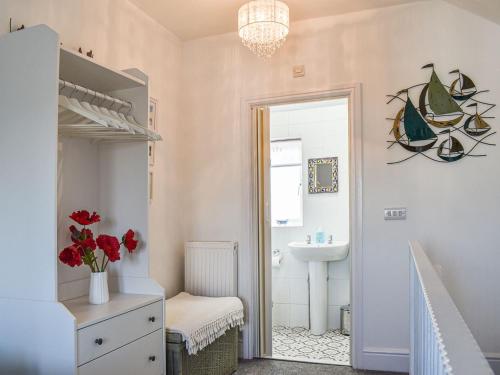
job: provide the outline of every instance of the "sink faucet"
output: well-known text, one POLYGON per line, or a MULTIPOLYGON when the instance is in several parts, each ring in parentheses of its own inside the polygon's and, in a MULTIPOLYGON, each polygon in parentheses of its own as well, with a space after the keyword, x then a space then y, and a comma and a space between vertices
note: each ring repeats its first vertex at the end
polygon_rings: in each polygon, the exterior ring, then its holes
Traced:
POLYGON ((311 244, 311 235, 307 235, 306 238, 306 242, 307 244, 311 244))
POLYGON ((332 244, 333 242, 333 235, 329 235, 328 240, 328 244, 332 244))

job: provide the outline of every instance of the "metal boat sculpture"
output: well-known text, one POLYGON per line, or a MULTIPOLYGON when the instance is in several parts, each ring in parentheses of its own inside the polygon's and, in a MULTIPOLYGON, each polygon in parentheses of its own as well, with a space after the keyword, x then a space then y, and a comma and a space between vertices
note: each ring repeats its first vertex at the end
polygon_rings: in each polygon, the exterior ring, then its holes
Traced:
POLYGON ((449 92, 452 97, 457 100, 463 101, 469 99, 477 93, 476 87, 473 81, 469 77, 464 74, 460 72, 461 71, 457 69, 450 72, 450 74, 458 73, 459 77, 455 80, 454 80, 450 86, 449 92))
POLYGON ((484 140, 495 134, 485 119, 493 118, 484 115, 496 105, 477 100, 475 96, 488 91, 478 91, 473 80, 457 69, 449 73, 458 76, 449 86, 444 85, 436 72, 433 64, 427 64, 421 69, 432 69, 429 81, 401 90, 395 95, 387 95, 390 99, 387 104, 397 100, 403 102, 404 106, 399 109, 395 117, 388 120, 393 121, 391 132, 395 139, 390 141, 389 149, 396 144, 413 154, 400 160, 387 164, 396 164, 420 155, 437 162, 455 162, 467 156, 472 157, 487 156, 483 154, 478 154, 473 151, 480 145, 489 146, 495 145, 484 140), (418 96, 418 109, 413 103, 410 97, 410 92, 420 88, 420 92, 418 96), (475 107, 475 113, 469 112, 475 107), (468 148, 468 152, 464 146, 464 142, 468 148))
POLYGON ((440 158, 445 161, 450 162, 456 161, 460 159, 464 156, 464 149, 463 145, 459 142, 457 138, 451 136, 451 132, 449 129, 441 132, 448 135, 448 139, 445 140, 440 143, 437 153, 440 158))
POLYGON ((476 112, 473 116, 469 116, 469 117, 465 122, 464 126, 464 130, 470 135, 475 136, 480 136, 488 132, 492 128, 483 118, 478 112, 477 107, 477 103, 474 103, 467 106, 468 107, 476 107, 476 112))

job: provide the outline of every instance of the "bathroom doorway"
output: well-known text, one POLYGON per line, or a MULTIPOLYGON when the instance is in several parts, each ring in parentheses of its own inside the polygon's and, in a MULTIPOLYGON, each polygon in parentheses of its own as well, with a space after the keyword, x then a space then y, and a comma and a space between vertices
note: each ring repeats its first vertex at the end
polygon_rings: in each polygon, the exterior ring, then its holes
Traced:
POLYGON ((351 365, 351 215, 353 207, 350 186, 352 182, 351 143, 351 104, 348 95, 305 100, 272 103, 253 107, 253 118, 257 128, 257 155, 259 260, 258 265, 259 301, 259 356, 285 360, 343 365, 351 365))

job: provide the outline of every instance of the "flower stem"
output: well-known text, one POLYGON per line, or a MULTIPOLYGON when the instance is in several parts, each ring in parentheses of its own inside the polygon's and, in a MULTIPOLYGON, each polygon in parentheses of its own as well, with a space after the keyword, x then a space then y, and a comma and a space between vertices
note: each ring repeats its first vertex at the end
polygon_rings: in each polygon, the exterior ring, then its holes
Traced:
POLYGON ((109 257, 106 261, 106 262, 103 268, 103 273, 106 268, 108 264, 109 260, 109 257))
MULTIPOLYGON (((105 266, 104 265, 106 257, 106 256, 104 253, 103 256, 101 266, 101 272, 104 272, 105 268, 104 268, 105 266)), ((107 265, 107 262, 106 263, 107 265)))
POLYGON ((94 253, 92 253, 93 257, 93 260, 95 264, 96 270, 97 272, 101 272, 99 270, 98 261, 97 263, 97 258, 94 253))
POLYGON ((92 272, 96 272, 94 267, 93 262, 92 255, 89 250, 84 250, 84 258, 85 264, 86 264, 90 267, 91 271, 92 272))

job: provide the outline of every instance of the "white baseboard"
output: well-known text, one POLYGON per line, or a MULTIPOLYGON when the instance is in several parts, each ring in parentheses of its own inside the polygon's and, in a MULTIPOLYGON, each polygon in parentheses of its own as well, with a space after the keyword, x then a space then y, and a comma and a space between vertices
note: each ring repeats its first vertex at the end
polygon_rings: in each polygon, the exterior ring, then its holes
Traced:
POLYGON ((493 370, 495 374, 500 375, 500 353, 484 353, 485 356, 493 370))
MULTIPOLYGON (((409 352, 407 349, 391 348, 369 347, 363 348, 362 363, 362 368, 367 370, 388 371, 408 373, 409 369, 409 352)), ((496 375, 500 375, 500 353, 484 353, 485 356, 496 375)))
POLYGON ((408 349, 375 347, 365 347, 363 350, 362 357, 360 362, 363 369, 371 370, 386 371, 409 373, 409 353, 408 349))

